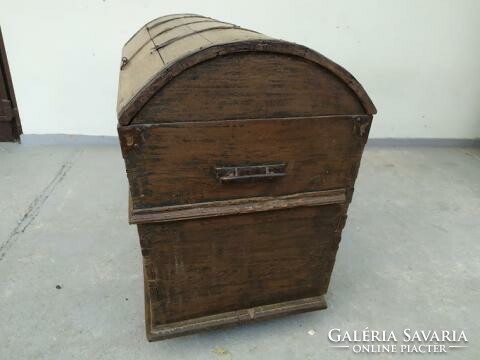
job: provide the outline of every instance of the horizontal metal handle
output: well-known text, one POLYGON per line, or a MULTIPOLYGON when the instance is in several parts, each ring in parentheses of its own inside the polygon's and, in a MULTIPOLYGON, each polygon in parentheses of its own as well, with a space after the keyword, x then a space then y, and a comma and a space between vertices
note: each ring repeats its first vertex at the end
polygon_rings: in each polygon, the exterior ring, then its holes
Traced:
POLYGON ((221 167, 216 167, 215 170, 217 179, 222 183, 227 183, 246 182, 259 180, 273 180, 273 179, 285 176, 286 164, 282 163, 273 164, 249 166, 221 167))

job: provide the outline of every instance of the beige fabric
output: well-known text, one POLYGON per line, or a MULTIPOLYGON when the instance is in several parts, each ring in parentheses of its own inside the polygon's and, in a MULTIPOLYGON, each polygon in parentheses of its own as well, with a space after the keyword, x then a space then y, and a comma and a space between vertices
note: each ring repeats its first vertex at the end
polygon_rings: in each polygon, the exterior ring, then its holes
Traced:
POLYGON ((149 44, 145 45, 134 57, 129 60, 124 69, 120 71, 120 76, 118 94, 117 112, 118 112, 139 92, 141 88, 147 84, 158 71, 159 69, 163 68, 163 63, 157 52, 154 48, 154 44, 150 40, 149 44))
POLYGON ((191 23, 189 22, 206 21, 212 21, 211 19, 199 16, 195 16, 197 17, 184 17, 175 19, 149 29, 150 34, 153 40, 158 34, 159 34, 167 30, 181 25, 191 23))
POLYGON ((119 112, 162 70, 180 59, 199 51, 207 47, 241 41, 260 39, 270 39, 267 36, 243 29, 233 27, 234 25, 222 22, 212 22, 210 18, 189 14, 179 14, 166 16, 153 20, 146 25, 131 38, 124 47, 122 55, 128 61, 120 72, 120 78, 118 94, 117 112, 119 112), (207 30, 217 27, 229 27, 233 28, 207 30), (197 22, 203 19, 209 22, 197 22), (161 47, 156 51, 154 47, 161 47), (175 27, 181 24, 186 26, 175 27))

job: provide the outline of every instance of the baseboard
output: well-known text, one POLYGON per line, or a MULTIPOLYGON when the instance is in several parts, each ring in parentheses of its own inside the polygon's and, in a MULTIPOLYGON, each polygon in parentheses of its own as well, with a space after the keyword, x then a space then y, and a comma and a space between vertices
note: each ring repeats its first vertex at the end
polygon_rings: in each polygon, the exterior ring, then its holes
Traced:
POLYGON ((473 139, 451 138, 370 138, 367 143, 367 147, 480 147, 480 138, 473 139))
MULTIPOLYGON (((367 147, 480 147, 480 138, 473 139, 451 138, 370 138, 367 143, 367 147)), ((118 145, 119 141, 117 136, 74 135, 64 134, 27 134, 21 136, 21 143, 25 145, 118 145)))
POLYGON ((25 134, 21 136, 21 143, 25 145, 119 145, 118 136, 107 136, 85 135, 59 134, 25 134))
POLYGON ((271 319, 282 316, 296 314, 304 312, 327 309, 327 305, 323 295, 261 306, 213 315, 167 324, 154 326, 150 322, 151 320, 148 315, 150 307, 150 302, 146 303, 146 309, 147 313, 146 322, 146 327, 147 339, 151 342, 194 333, 199 331, 217 329, 229 326, 237 325, 255 321, 271 319))

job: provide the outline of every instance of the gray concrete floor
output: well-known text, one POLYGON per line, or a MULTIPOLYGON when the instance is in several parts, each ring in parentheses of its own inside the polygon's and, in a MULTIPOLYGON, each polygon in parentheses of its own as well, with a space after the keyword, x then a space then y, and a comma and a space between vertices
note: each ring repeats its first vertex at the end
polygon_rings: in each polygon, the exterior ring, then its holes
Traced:
MULTIPOLYGON (((480 150, 467 148, 397 148, 371 147, 366 150, 327 297, 329 309, 148 344, 145 338, 141 259, 136 228, 127 224, 127 182, 118 146, 31 146, 0 143, 0 359, 338 359, 371 358, 369 354, 353 354, 351 350, 331 348, 326 335, 331 328, 360 331, 365 328, 400 332, 405 328, 420 330, 464 330, 468 339, 468 348, 450 350, 448 355, 439 357, 451 359, 480 359, 480 150)), ((411 357, 405 354, 377 354, 377 358, 411 357)), ((422 355, 422 359, 437 358, 437 355, 422 355)))

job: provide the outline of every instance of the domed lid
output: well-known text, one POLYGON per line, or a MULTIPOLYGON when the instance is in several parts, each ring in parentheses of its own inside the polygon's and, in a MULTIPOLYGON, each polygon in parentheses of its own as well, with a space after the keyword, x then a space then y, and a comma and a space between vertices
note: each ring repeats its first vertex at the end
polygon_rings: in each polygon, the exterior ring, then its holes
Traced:
POLYGON ((173 78, 187 69, 199 63, 224 55, 241 52, 250 52, 254 51, 276 53, 297 56, 322 66, 342 80, 355 93, 367 114, 376 114, 376 109, 365 91, 358 81, 342 67, 311 49, 297 44, 271 38, 260 33, 206 17, 192 14, 180 14, 164 16, 151 21, 134 34, 124 46, 122 56, 117 107, 118 120, 120 125, 128 125, 136 114, 154 94, 173 78))

